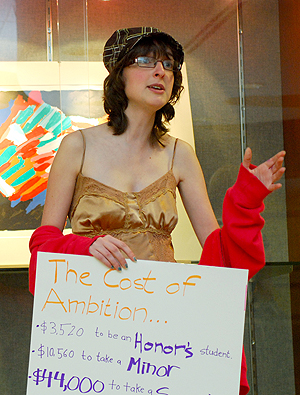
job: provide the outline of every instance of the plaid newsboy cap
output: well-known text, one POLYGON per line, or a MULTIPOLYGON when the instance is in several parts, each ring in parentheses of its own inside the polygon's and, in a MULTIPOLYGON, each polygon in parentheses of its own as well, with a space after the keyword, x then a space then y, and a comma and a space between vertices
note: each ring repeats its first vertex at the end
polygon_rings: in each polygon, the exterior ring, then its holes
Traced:
POLYGON ((116 30, 112 35, 107 41, 104 47, 103 57, 103 61, 105 66, 109 72, 113 69, 116 63, 125 55, 143 38, 147 36, 151 36, 155 37, 160 38, 170 43, 178 51, 180 58, 179 63, 182 65, 184 58, 184 53, 181 44, 176 41, 172 36, 159 30, 159 29, 151 27, 136 27, 134 28, 129 28, 116 30))

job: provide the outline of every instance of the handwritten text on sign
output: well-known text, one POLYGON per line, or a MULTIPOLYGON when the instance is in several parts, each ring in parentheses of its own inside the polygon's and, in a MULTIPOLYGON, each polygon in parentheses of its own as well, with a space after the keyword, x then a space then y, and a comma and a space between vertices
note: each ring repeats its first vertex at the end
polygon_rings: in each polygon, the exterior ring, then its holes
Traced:
POLYGON ((33 320, 27 395, 42 394, 56 394, 67 392, 97 394, 121 394, 130 393, 172 395, 192 394, 215 395, 238 395, 243 333, 245 296, 247 284, 247 271, 242 270, 146 261, 129 262, 129 269, 121 271, 109 270, 95 259, 90 257, 60 254, 39 253, 33 320))

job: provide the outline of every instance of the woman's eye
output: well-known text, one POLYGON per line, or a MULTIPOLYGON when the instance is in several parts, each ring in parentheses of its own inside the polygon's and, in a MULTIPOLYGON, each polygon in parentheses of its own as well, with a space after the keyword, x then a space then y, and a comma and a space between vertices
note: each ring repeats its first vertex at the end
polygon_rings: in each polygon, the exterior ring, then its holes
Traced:
POLYGON ((173 67, 173 62, 170 60, 165 60, 164 62, 164 66, 169 69, 172 69, 173 67))
POLYGON ((139 61, 144 64, 148 64, 152 62, 151 59, 152 58, 145 57, 141 57, 140 56, 139 61))

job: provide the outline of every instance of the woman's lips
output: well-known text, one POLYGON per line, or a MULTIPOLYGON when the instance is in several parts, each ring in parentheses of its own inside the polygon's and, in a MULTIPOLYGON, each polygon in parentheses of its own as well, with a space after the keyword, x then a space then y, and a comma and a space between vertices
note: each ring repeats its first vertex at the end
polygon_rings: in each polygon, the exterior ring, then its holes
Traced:
POLYGON ((161 84, 152 84, 148 86, 148 88, 157 92, 163 92, 165 91, 165 87, 161 84))

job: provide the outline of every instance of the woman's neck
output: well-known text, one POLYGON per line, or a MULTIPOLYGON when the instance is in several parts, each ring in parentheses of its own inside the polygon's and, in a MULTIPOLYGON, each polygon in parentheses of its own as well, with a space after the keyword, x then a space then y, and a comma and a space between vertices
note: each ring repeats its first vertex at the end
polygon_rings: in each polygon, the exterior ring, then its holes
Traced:
POLYGON ((151 134, 154 123, 155 118, 155 114, 147 112, 137 111, 128 107, 125 111, 125 113, 128 118, 128 125, 124 134, 128 140, 139 142, 139 144, 148 143, 151 139, 151 134))

